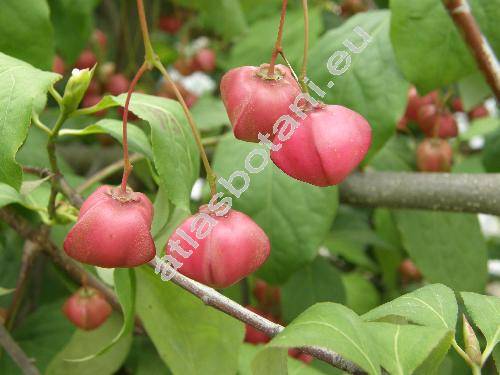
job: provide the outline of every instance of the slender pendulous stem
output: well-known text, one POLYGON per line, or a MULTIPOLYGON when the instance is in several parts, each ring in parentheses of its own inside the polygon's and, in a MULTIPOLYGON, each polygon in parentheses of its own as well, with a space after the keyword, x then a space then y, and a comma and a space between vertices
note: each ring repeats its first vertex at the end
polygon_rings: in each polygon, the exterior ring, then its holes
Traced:
POLYGON ((309 27, 308 4, 308 0, 302 0, 303 11, 304 17, 304 43, 303 58, 301 72, 299 77, 299 81, 303 91, 307 93, 307 87, 304 81, 307 73, 308 52, 309 48, 309 27))
POLYGON ((288 0, 283 0, 280 20, 278 32, 276 41, 275 46, 273 50, 269 66, 268 74, 271 78, 274 74, 274 70, 276 61, 278 55, 282 49, 282 44, 283 30, 285 19, 288 0))
POLYGON ((141 66, 130 84, 127 95, 124 108, 123 117, 123 124, 122 128, 123 136, 123 153, 124 167, 122 180, 121 185, 121 190, 125 194, 128 178, 132 170, 132 166, 130 162, 128 147, 127 126, 129 106, 130 102, 131 96, 137 83, 145 71, 149 69, 149 65, 146 60, 141 66))

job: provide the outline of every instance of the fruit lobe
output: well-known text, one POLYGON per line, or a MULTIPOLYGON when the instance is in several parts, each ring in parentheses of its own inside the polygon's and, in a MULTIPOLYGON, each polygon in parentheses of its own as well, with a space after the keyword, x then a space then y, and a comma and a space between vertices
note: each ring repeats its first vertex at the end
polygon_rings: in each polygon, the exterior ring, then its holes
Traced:
POLYGON ((83 330, 92 330, 97 328, 105 322, 113 310, 110 305, 98 290, 88 287, 86 288, 81 288, 68 299, 63 306, 63 311, 65 315, 74 325, 83 330))
MULTIPOLYGON (((319 186, 325 186, 336 185, 345 179, 347 175, 355 169, 364 158, 371 144, 371 128, 368 122, 358 113, 342 106, 334 105, 321 105, 306 112, 306 118, 299 121, 299 125, 291 137, 283 143, 281 149, 277 151, 271 151, 271 160, 284 172, 295 179, 319 186)), ((279 136, 275 136, 273 143, 277 146, 280 142, 279 136)))
POLYGON ((68 234, 64 242, 64 250, 71 257, 80 262, 106 268, 115 267, 133 267, 149 262, 155 255, 155 246, 150 231, 153 213, 153 206, 145 194, 128 191, 124 195, 119 188, 104 185, 97 189, 82 205, 77 222, 68 234))
POLYGON ((216 55, 214 51, 208 48, 202 48, 196 53, 193 59, 193 66, 195 70, 200 70, 204 72, 209 73, 215 70, 216 64, 216 55))
POLYGON ((417 166, 420 171, 431 172, 446 172, 450 170, 452 161, 453 153, 451 146, 446 140, 435 138, 430 139, 428 138, 421 142, 417 149, 417 166))
POLYGON ((128 91, 129 85, 130 83, 127 77, 120 73, 116 73, 111 76, 106 84, 106 90, 113 95, 119 95, 128 91))
POLYGON ((407 107, 405 115, 408 120, 413 121, 418 121, 418 117, 420 108, 426 105, 431 104, 436 104, 438 101, 438 92, 436 91, 431 92, 423 97, 419 96, 418 92, 413 85, 409 90, 408 94, 408 98, 407 107))
POLYGON ((289 69, 282 65, 275 65, 275 78, 266 78, 268 70, 268 64, 264 64, 259 67, 251 66, 245 66, 232 69, 223 76, 220 87, 221 96, 233 128, 234 136, 241 140, 252 142, 259 142, 258 134, 272 134, 273 124, 282 116, 290 113, 289 106, 301 92, 289 69))
POLYGON ((437 136, 441 138, 449 138, 457 136, 458 132, 458 127, 455 119, 449 111, 445 110, 440 111, 436 105, 432 104, 428 104, 421 107, 418 114, 418 124, 423 133, 430 137, 437 136))
POLYGON ((161 30, 172 35, 177 33, 182 26, 183 23, 181 19, 173 16, 162 16, 159 20, 159 25, 158 25, 161 30))
POLYGON ((399 268, 399 274, 400 272, 402 282, 405 284, 412 282, 420 281, 422 279, 422 275, 420 271, 411 259, 407 258, 408 259, 403 260, 400 265, 399 268))
POLYGON ((489 116, 489 113, 486 107, 482 105, 474 108, 468 113, 469 118, 472 120, 489 116))
POLYGON ((53 60, 52 71, 61 75, 64 75, 65 71, 65 65, 64 61, 59 55, 55 55, 53 60))
POLYGON ((87 69, 85 68, 91 69, 97 62, 97 60, 95 54, 89 49, 85 49, 80 55, 75 63, 75 67, 81 70, 82 69, 87 69))
POLYGON ((281 297, 281 293, 279 288, 268 284, 262 280, 256 280, 253 291, 253 294, 258 302, 259 306, 266 310, 272 309, 275 306, 280 304, 281 297))
POLYGON ((258 269, 268 258, 270 251, 270 242, 263 230, 248 216, 236 210, 231 210, 224 216, 217 216, 209 211, 206 206, 201 206, 198 214, 193 215, 184 221, 173 234, 168 241, 165 252, 184 264, 177 270, 184 275, 202 283, 217 288, 224 288, 232 285, 258 269), (179 230, 183 231, 199 244, 195 249, 182 237, 178 234, 179 230), (186 258, 173 248, 172 244, 176 242, 186 251, 192 250, 192 254, 186 258))

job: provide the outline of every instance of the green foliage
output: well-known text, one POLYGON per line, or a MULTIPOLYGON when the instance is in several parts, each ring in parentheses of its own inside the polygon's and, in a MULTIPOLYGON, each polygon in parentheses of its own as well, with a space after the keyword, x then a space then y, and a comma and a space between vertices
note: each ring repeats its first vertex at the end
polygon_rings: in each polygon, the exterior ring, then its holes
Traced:
POLYGON ((486 267, 487 258, 485 241, 481 233, 477 217, 473 215, 465 214, 401 210, 395 212, 396 223, 401 233, 403 244, 412 259, 428 281, 443 283, 458 291, 464 290, 480 292, 484 291, 487 276, 486 267))
MULTIPOLYGON (((2 0, 2 11, 0 14, 0 51, 6 54, 27 62, 32 65, 40 69, 49 70, 52 65, 54 53, 54 32, 49 17, 49 8, 45 0, 2 0)), ((5 63, 2 59, 0 65, 3 67, 5 63)), ((34 78, 33 80, 37 81, 40 79, 34 78)), ((2 87, 1 92, 6 91, 2 87)))
POLYGON ((43 72, 22 61, 0 53, 0 106, 3 110, 0 119, 0 163, 2 167, 0 171, 0 181, 8 184, 18 190, 21 185, 22 171, 15 159, 16 154, 26 138, 31 119, 32 111, 38 110, 36 105, 46 93, 50 86, 60 77, 56 74, 43 72))
POLYGON ((205 306, 200 300, 168 282, 161 281, 160 277, 148 269, 138 268, 137 273, 137 312, 161 357, 174 374, 231 374, 235 372, 237 367, 237 352, 243 338, 243 324, 216 310, 205 306))

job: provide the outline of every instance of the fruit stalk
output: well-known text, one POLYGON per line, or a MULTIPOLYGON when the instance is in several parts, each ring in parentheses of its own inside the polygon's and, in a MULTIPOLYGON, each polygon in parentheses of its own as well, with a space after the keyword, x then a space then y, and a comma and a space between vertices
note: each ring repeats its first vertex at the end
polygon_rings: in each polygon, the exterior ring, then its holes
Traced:
POLYGON ((137 0, 138 15, 139 15, 145 50, 146 52, 145 57, 146 63, 150 64, 159 70, 162 74, 164 78, 172 87, 172 89, 177 99, 181 105, 190 126, 203 162, 206 172, 212 196, 216 194, 216 177, 211 167, 202 143, 201 138, 193 118, 184 99, 167 71, 155 54, 150 41, 144 9, 143 0, 137 0))
POLYGON ((283 30, 285 19, 288 0, 283 0, 280 20, 277 38, 273 51, 270 62, 269 67, 268 74, 270 77, 274 76, 274 71, 276 60, 278 55, 282 49, 282 42, 283 30))
POLYGON ((124 167, 122 180, 121 185, 121 189, 124 194, 126 193, 126 190, 128 178, 132 170, 132 166, 130 162, 128 147, 127 126, 129 106, 130 102, 131 96, 137 83, 145 71, 149 69, 149 64, 146 60, 141 66, 134 77, 130 85, 128 90, 123 113, 123 123, 122 127, 123 141, 122 139, 123 147, 123 155, 124 167))
POLYGON ((304 17, 304 45, 303 58, 301 72, 299 78, 299 83, 304 93, 308 92, 307 86, 305 82, 305 78, 307 73, 308 51, 309 47, 309 28, 308 5, 308 0, 302 0, 303 11, 304 17))

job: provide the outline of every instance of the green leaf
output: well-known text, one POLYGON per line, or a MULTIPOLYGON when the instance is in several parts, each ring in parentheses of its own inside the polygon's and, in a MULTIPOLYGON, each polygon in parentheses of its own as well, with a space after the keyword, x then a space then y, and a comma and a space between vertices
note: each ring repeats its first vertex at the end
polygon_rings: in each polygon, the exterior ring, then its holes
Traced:
MULTIPOLYGON (((166 191, 169 198, 174 204, 188 208, 192 186, 197 178, 199 170, 199 155, 193 135, 180 105, 177 101, 148 95, 133 93, 130 103, 130 110, 139 117, 148 122, 151 128, 152 147, 155 166, 160 176, 161 184, 166 191)), ((116 102, 123 106, 126 98, 125 94, 113 98, 116 102)))
POLYGON ((93 21, 92 14, 95 7, 99 1, 79 0, 48 0, 51 14, 51 20, 55 30, 55 42, 57 50, 68 65, 73 63, 88 43, 93 27, 93 21))
POLYGON ((394 135, 374 157, 370 162, 370 167, 372 167, 378 171, 413 171, 415 168, 415 151, 414 146, 410 144, 409 137, 396 135, 394 135))
MULTIPOLYGON (((252 166, 264 165, 264 169, 259 173, 249 174, 249 188, 238 198, 232 196, 225 187, 219 185, 219 191, 233 198, 233 208, 249 215, 265 231, 271 242, 271 255, 263 266, 258 272, 261 277, 272 283, 283 283, 294 272, 311 261, 315 256, 319 246, 330 229, 338 204, 337 187, 321 188, 292 179, 276 167, 271 162, 266 149, 264 161, 260 156, 252 158, 252 166)), ((245 168, 245 159, 254 149, 261 150, 261 145, 236 140, 231 133, 221 139, 215 153, 213 165, 216 172, 219 177, 229 181, 231 175, 239 170, 243 175, 248 172, 245 168)), ((242 177, 236 177, 233 184, 236 189, 242 190, 242 177)))
MULTIPOLYGON (((46 374, 46 369, 52 359, 66 344, 75 330, 73 325, 61 313, 62 301, 58 301, 53 303, 40 306, 37 310, 26 318, 19 327, 14 330, 13 337, 30 359, 33 358, 36 360, 36 366, 42 373, 46 374)), ((5 352, 0 359, 0 374, 19 374, 17 366, 5 352)))
POLYGON ((86 362, 98 357, 106 353, 119 343, 122 338, 132 335, 135 321, 135 274, 132 269, 124 268, 115 268, 113 273, 115 290, 119 300, 124 317, 123 318, 123 324, 119 332, 108 343, 108 344, 96 351, 93 349, 90 351, 95 353, 90 355, 79 358, 66 358, 67 361, 74 362, 86 362))
POLYGON ((500 298, 493 296, 487 296, 469 292, 462 292, 461 296, 464 302, 466 308, 475 325, 479 328, 487 341, 487 345, 484 351, 483 358, 483 363, 500 340, 500 298))
POLYGON ((345 293, 343 284, 339 272, 324 259, 318 256, 312 263, 301 269, 292 275, 286 284, 282 287, 282 301, 283 317, 285 321, 291 321, 303 311, 318 302, 333 302, 344 303, 345 299, 345 293))
POLYGON ((408 85, 397 68, 389 38, 390 11, 379 11, 363 13, 353 17, 339 27, 328 32, 315 44, 310 53, 310 63, 309 72, 311 79, 328 93, 323 100, 328 103, 343 105, 358 112, 366 118, 372 127, 372 145, 365 160, 369 160, 389 139, 395 132, 397 122, 405 111, 408 85), (357 53, 351 52, 343 43, 352 42, 356 48, 366 45, 364 49, 357 53), (371 38, 369 42, 364 41, 355 29, 361 27, 371 38), (328 68, 328 61, 332 62, 332 71, 338 70, 336 74, 331 73, 328 68), (349 57, 336 57, 340 53, 346 53, 349 57), (327 88, 330 81, 334 84, 331 89, 327 88), (338 71, 346 70, 339 75, 338 71), (334 68, 339 61, 337 70, 334 68))
MULTIPOLYGON (((280 373, 298 375, 319 375, 325 373, 320 371, 309 365, 290 356, 282 356, 287 353, 283 349, 275 348, 267 348, 261 345, 253 345, 245 343, 240 348, 239 358, 238 375, 262 375, 266 374, 275 375, 280 373), (276 371, 277 363, 283 366, 276 371)), ((329 374, 332 372, 326 372, 329 374)))
MULTIPOLYGON (((425 92, 453 83, 473 73, 476 69, 473 59, 452 20, 445 9, 442 1, 436 0, 421 0, 417 1, 393 0, 391 4, 392 17, 391 26, 391 38, 399 65, 409 81, 415 84, 420 91, 425 92)), ((473 13, 486 37, 490 40, 491 45, 498 50, 500 34, 493 24, 499 17, 500 4, 498 0, 475 0, 471 2, 473 13)))
MULTIPOLYGON (((122 141, 122 121, 111 119, 104 119, 98 121, 96 124, 90 125, 82 129, 62 129, 59 134, 62 136, 82 136, 94 134, 103 134, 103 133, 111 135, 121 143, 122 141)), ((128 123, 127 125, 128 141, 130 149, 137 152, 141 153, 151 159, 153 159, 153 153, 150 142, 145 134, 138 126, 128 123)))
POLYGON ((377 245, 374 249, 374 253, 382 273, 382 279, 386 287, 389 294, 395 294, 399 295, 399 287, 398 283, 399 279, 399 274, 398 269, 403 259, 401 239, 400 234, 397 228, 390 210, 379 208, 374 211, 373 220, 376 232, 385 242, 390 244, 390 247, 377 245))
MULTIPOLYGON (((2 0, 0 16, 0 51, 6 54, 27 62, 39 68, 46 70, 51 70, 54 55, 53 32, 49 17, 49 8, 46 1, 36 0, 2 0)), ((0 56, 0 76, 4 66, 4 62, 0 56)), ((36 83, 37 79, 33 79, 32 83, 36 83)), ((2 87, 0 91, 6 90, 2 87)), ((21 73, 17 71, 17 76, 21 73)))
POLYGON ((0 296, 2 296, 10 294, 16 289, 14 288, 12 289, 0 287, 0 296))
POLYGON ((342 273, 342 281, 344 286, 346 297, 346 301, 345 305, 358 314, 363 314, 374 308, 380 304, 381 300, 379 293, 372 283, 364 277, 361 273, 356 272, 342 273))
POLYGON ((209 95, 200 98, 191 109, 193 117, 200 131, 212 131, 219 130, 221 127, 228 126, 230 122, 223 104, 221 100, 209 95))
POLYGON ((252 372, 255 375, 288 375, 287 362, 287 350, 280 348, 267 348, 257 353, 251 364, 252 372))
POLYGON ((474 108, 474 107, 483 103, 485 99, 486 99, 493 94, 483 75, 481 71, 476 71, 475 73, 460 80, 457 85, 459 94, 463 104, 464 110, 468 111, 474 108))
POLYGON ((380 374, 380 367, 377 354, 371 343, 371 338, 365 329, 362 321, 355 313, 342 305, 331 303, 318 303, 305 311, 267 345, 273 347, 281 347, 319 346, 329 349, 354 362, 370 374, 380 374))
POLYGON ((491 133, 499 129, 500 129, 500 119, 492 117, 488 117, 486 118, 482 118, 475 120, 471 123, 469 128, 464 132, 459 135, 459 139, 463 141, 468 141, 477 136, 483 136, 491 133))
POLYGON ((177 0, 175 3, 198 11, 198 16, 200 21, 204 27, 210 29, 223 36, 228 40, 232 40, 236 36, 246 31, 247 26, 244 14, 241 7, 240 0, 177 0))
MULTIPOLYGON (((34 104, 38 97, 46 94, 48 89, 60 76, 56 74, 44 72, 34 68, 25 62, 18 60, 4 54, 0 53, 0 106, 1 110, 0 121, 0 172, 0 181, 8 184, 18 190, 21 186, 22 174, 21 168, 14 159, 16 154, 26 138, 34 104)), ((2 15, 4 15, 4 8, 8 5, 2 4, 2 15)))
POLYGON ((50 363, 45 373, 47 375, 63 375, 67 374, 78 375, 83 375, 95 373, 101 375, 112 375, 119 369, 127 357, 132 341, 132 335, 130 334, 123 336, 116 345, 101 355, 84 362, 78 362, 68 361, 67 359, 82 357, 88 353, 106 347, 111 339, 119 332, 122 325, 122 319, 117 313, 113 313, 104 324, 95 330, 89 331, 76 330, 73 336, 64 349, 55 356, 50 363))
POLYGON ((427 358, 431 357, 432 361, 426 363, 424 367, 431 369, 437 369, 444 356, 450 347, 453 337, 453 331, 444 328, 413 326, 415 325, 400 325, 384 323, 367 323, 366 326, 374 340, 373 344, 378 352, 382 367, 391 375, 398 375, 413 374, 417 368, 421 366, 427 358))
POLYGON ((21 194, 19 192, 9 185, 0 182, 0 207, 3 207, 13 203, 19 203, 23 202, 23 198, 21 194))
POLYGON ((414 210, 398 210, 394 212, 397 226, 400 231, 403 243, 411 258, 428 281, 443 283, 458 291, 483 291, 486 285, 487 275, 487 251, 485 242, 476 215, 466 214, 422 211, 414 210))
POLYGON ((160 358, 154 346, 146 335, 135 335, 130 353, 126 363, 126 372, 135 375, 148 375, 155 374, 170 375, 171 373, 160 358))
POLYGON ((386 319, 384 318, 398 317, 406 319, 410 322, 430 327, 445 328, 454 332, 457 320, 458 308, 454 294, 452 290, 446 286, 441 284, 431 284, 404 295, 394 300, 384 304, 374 309, 361 317, 366 321, 372 321, 386 319))
POLYGON ((482 163, 484 167, 487 172, 492 173, 500 172, 500 129, 486 136, 486 138, 482 156, 482 163))
POLYGON ((137 282, 137 311, 149 336, 152 340, 161 357, 175 375, 210 374, 235 374, 237 367, 237 353, 243 339, 244 331, 242 323, 213 308, 204 305, 202 301, 169 282, 162 282, 160 277, 147 268, 136 268, 137 282))
MULTIPOLYGON (((251 65, 258 66, 269 61, 275 44, 275 36, 278 30, 280 17, 278 11, 274 16, 260 20, 252 24, 245 36, 241 38, 231 51, 229 58, 225 65, 227 69, 243 65, 251 65)), ((303 53, 303 15, 302 11, 296 10, 287 12, 285 24, 283 32, 283 49, 286 53, 287 59, 296 67, 301 60, 303 53)), ((310 28, 309 42, 313 45, 322 30, 322 25, 321 14, 318 8, 313 8, 309 10, 310 28)))

